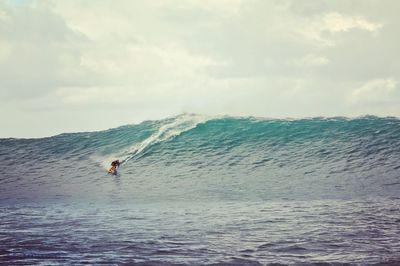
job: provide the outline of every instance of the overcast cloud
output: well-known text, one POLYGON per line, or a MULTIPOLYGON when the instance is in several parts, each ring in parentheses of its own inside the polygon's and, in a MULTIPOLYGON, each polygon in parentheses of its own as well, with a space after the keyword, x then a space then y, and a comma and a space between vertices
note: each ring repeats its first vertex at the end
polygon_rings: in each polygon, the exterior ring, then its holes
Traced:
POLYGON ((174 0, 142 1, 120 0, 56 0, 52 1, 6 0, 0 2, 0 117, 2 122, 0 137, 28 137, 49 136, 57 133, 96 130, 189 112, 216 115, 226 114, 231 115, 271 117, 356 116, 369 114, 383 116, 400 116, 400 33, 400 0, 345 0, 341 1, 287 0, 202 0, 188 1, 174 0))

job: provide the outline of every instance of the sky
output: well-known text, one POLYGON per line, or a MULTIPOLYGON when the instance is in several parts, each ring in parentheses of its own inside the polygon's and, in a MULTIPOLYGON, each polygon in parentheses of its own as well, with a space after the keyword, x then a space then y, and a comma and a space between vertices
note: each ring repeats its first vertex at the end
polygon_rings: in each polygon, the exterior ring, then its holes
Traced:
POLYGON ((251 116, 273 118, 293 118, 321 116, 343 116, 350 117, 366 115, 389 116, 400 116, 400 3, 396 0, 147 0, 140 1, 134 0, 0 0, 0 120, 0 137, 43 137, 61 133, 100 130, 150 119, 160 119, 186 112, 213 115, 251 116))

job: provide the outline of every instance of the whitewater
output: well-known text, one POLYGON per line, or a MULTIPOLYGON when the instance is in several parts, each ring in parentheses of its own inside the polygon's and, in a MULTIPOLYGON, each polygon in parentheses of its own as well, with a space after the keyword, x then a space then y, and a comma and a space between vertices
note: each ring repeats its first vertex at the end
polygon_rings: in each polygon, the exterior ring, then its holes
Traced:
POLYGON ((37 139, 0 139, 0 263, 6 265, 77 265, 81 264, 132 265, 265 265, 277 263, 285 265, 399 265, 400 261, 400 124, 399 118, 367 116, 356 118, 335 117, 331 118, 277 119, 182 114, 171 118, 144 122, 96 132, 72 133, 37 139), (107 168, 115 158, 122 162, 117 175, 107 175, 107 168))

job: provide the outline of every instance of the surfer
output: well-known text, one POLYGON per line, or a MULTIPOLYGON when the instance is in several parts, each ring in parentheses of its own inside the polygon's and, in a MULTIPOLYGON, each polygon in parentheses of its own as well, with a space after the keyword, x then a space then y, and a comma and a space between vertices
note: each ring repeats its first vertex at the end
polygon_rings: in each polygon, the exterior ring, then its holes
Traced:
POLYGON ((115 174, 118 167, 119 169, 120 164, 119 160, 116 160, 111 162, 111 167, 108 171, 108 173, 114 174, 114 172, 115 174))

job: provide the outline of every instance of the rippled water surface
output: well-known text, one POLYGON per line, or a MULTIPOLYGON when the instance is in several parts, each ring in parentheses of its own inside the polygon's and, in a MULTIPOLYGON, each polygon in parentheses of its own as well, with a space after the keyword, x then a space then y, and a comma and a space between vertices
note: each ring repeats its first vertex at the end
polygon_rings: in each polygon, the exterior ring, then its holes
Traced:
POLYGON ((133 262, 148 262, 208 264, 226 262, 240 265, 245 262, 272 263, 315 263, 319 262, 354 263, 376 263, 384 261, 396 261, 400 253, 400 215, 399 200, 371 201, 325 201, 250 202, 166 203, 159 204, 107 205, 98 206, 98 204, 7 207, 1 208, 1 239, 2 261, 12 264, 46 262, 52 264, 63 263, 100 263, 113 264, 133 262))
POLYGON ((0 139, 0 164, 13 166, 0 169, 0 263, 6 265, 104 264, 109 265, 129 264, 150 265, 218 265, 311 264, 400 265, 400 123, 398 119, 369 117, 355 119, 337 118, 321 118, 297 120, 266 120, 250 118, 209 118, 196 115, 183 115, 160 121, 151 121, 101 132, 66 134, 44 139, 0 139), (123 163, 117 175, 106 175, 106 169, 112 159, 120 159, 123 163))

